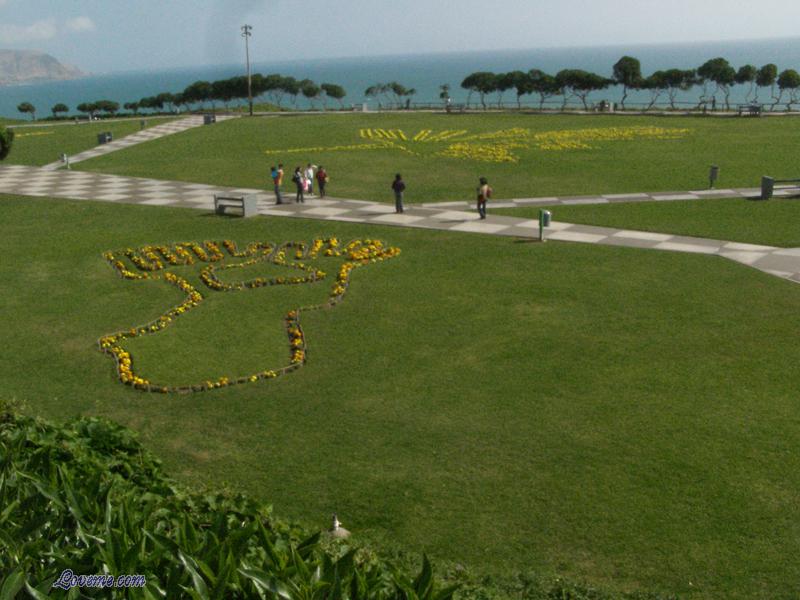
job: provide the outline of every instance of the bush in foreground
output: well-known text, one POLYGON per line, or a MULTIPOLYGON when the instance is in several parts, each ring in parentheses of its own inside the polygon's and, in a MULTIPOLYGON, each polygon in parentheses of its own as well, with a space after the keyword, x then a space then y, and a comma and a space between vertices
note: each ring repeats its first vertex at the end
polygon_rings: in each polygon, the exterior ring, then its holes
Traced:
POLYGON ((430 562, 423 556, 421 571, 411 576, 418 561, 399 550, 389 559, 362 545, 335 539, 319 532, 311 534, 299 525, 273 518, 270 508, 236 492, 187 492, 164 475, 159 461, 143 448, 130 430, 102 418, 81 418, 62 425, 20 415, 0 401, 0 599, 22 597, 45 598, 67 568, 77 575, 144 575, 144 588, 73 588, 67 597, 158 598, 408 599, 447 600, 457 592, 461 598, 488 599, 507 597, 588 600, 609 598, 608 594, 557 580, 547 585, 533 575, 496 580, 476 577, 461 567, 446 568, 444 584, 434 578, 430 562))

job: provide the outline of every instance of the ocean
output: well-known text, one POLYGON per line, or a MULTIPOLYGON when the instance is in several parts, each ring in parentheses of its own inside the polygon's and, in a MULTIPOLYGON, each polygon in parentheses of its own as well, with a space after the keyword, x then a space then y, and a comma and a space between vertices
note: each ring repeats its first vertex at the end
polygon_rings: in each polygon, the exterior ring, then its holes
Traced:
MULTIPOLYGON (((253 63, 253 72, 266 74, 275 73, 342 85, 348 93, 344 101, 347 106, 364 102, 364 90, 372 84, 395 81, 418 91, 412 101, 421 103, 438 102, 439 86, 448 82, 454 102, 464 102, 468 94, 459 87, 465 76, 476 71, 501 72, 537 68, 552 74, 564 68, 583 69, 610 77, 613 65, 623 54, 639 58, 645 76, 656 70, 671 68, 696 68, 711 57, 723 56, 736 68, 744 64, 752 64, 759 67, 767 63, 776 63, 779 69, 792 68, 800 70, 800 38, 683 44, 538 49, 330 59, 253 63)), ((163 92, 178 92, 194 81, 221 79, 245 73, 245 66, 241 64, 91 75, 78 80, 0 87, 0 116, 17 118, 21 116, 16 107, 22 102, 32 102, 39 116, 45 116, 56 103, 66 103, 74 113, 77 104, 103 99, 115 100, 121 104, 163 92)), ((605 99, 613 102, 620 100, 621 90, 610 88, 589 96, 594 101, 605 99)), ((731 102, 744 102, 748 86, 734 86, 731 102)), ((697 101, 699 90, 680 94, 678 100, 688 103, 697 101)), ((629 103, 646 102, 649 98, 648 92, 629 95, 629 103)), ((504 102, 513 102, 516 94, 511 90, 504 94, 504 102)), ((536 97, 527 96, 525 101, 534 105, 536 97)), ((377 109, 377 101, 371 100, 370 105, 377 109)))

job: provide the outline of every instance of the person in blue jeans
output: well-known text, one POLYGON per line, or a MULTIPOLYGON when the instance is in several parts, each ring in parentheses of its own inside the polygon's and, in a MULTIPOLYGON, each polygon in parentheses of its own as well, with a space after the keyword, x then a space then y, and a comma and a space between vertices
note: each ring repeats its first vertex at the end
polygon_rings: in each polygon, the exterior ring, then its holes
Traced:
POLYGON ((395 203, 396 213, 404 213, 403 200, 404 193, 406 186, 402 178, 401 174, 397 173, 391 187, 394 192, 395 198, 395 203))

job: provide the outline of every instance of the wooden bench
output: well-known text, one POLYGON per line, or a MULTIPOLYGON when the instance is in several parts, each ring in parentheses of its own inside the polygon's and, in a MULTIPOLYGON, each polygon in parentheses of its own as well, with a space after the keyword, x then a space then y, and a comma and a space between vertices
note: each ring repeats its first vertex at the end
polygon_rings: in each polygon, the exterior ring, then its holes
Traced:
POLYGON ((445 106, 446 113, 451 113, 455 112, 464 113, 466 110, 466 104, 452 104, 452 103, 445 106))
POLYGON ((761 116, 762 110, 762 105, 758 104, 739 104, 738 107, 738 116, 761 116))
POLYGON ((773 197, 776 186, 776 184, 780 185, 780 189, 784 190, 789 189, 796 189, 799 194, 800 192, 800 179, 775 179, 772 177, 762 176, 760 200, 767 200, 773 197))
POLYGON ((247 217, 258 215, 257 196, 254 194, 249 194, 238 196, 219 195, 215 193, 214 198, 214 206, 216 214, 226 214, 226 208, 233 207, 241 210, 241 217, 247 217))

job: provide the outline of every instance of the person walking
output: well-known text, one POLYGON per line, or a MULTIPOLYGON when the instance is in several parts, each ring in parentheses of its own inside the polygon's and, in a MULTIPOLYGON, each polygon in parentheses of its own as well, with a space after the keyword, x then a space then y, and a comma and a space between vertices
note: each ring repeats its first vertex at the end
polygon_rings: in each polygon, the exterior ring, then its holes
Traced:
POLYGON ((309 195, 313 195, 313 184, 315 176, 315 170, 316 166, 310 163, 309 162, 305 171, 305 177, 308 183, 307 186, 307 190, 309 195))
POLYGON ((493 191, 485 177, 481 177, 479 180, 479 186, 477 190, 477 209, 481 219, 486 219, 486 203, 489 198, 490 200, 493 191))
POLYGON ((281 204, 283 203, 281 191, 281 187, 283 180, 284 173, 283 168, 283 163, 279 164, 277 169, 273 166, 271 169, 271 176, 273 180, 274 186, 274 190, 276 198, 276 204, 281 204))
POLYGON ((404 213, 403 199, 404 193, 406 186, 402 178, 401 174, 397 173, 391 187, 394 192, 395 198, 395 203, 396 213, 404 213))
POLYGON ((296 185, 296 196, 295 203, 304 203, 304 195, 305 177, 301 171, 301 167, 297 166, 295 170, 293 175, 292 180, 296 185))
POLYGON ((325 186, 329 179, 328 175, 323 166, 321 164, 316 172, 316 176, 319 193, 320 198, 325 198, 325 186))

